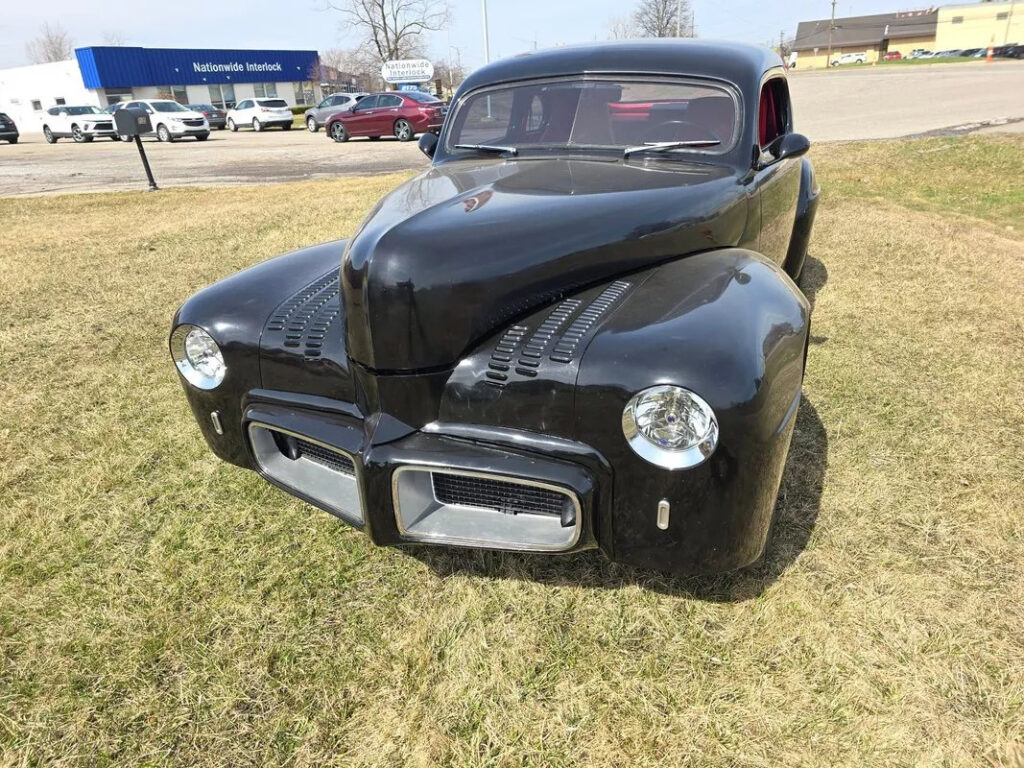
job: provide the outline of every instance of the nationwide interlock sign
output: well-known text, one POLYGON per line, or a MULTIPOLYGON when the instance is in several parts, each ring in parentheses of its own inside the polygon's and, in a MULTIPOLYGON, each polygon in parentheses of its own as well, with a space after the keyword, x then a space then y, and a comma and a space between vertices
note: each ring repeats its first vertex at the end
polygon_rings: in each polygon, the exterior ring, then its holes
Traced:
POLYGON ((394 60, 383 63, 381 72, 382 78, 387 82, 392 84, 429 82, 434 76, 434 68, 430 60, 420 59, 411 59, 407 60, 394 60))

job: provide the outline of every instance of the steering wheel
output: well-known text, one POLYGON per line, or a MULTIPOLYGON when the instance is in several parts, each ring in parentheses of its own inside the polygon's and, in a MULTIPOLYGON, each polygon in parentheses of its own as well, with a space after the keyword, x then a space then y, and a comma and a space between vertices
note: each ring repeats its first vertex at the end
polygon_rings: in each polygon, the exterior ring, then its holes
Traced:
POLYGON ((647 130, 641 138, 641 143, 664 141, 719 141, 719 137, 706 127, 692 122, 681 120, 670 120, 658 124, 647 130))

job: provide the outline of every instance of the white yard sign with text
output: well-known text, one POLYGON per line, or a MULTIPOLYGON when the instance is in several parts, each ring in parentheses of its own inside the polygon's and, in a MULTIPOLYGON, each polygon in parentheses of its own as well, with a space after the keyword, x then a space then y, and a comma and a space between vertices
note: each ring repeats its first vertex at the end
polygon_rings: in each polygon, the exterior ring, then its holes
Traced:
POLYGON ((382 77, 386 82, 394 84, 401 83, 413 83, 430 81, 434 75, 434 67, 430 61, 421 59, 419 60, 411 59, 409 60, 396 60, 385 62, 381 71, 382 77))

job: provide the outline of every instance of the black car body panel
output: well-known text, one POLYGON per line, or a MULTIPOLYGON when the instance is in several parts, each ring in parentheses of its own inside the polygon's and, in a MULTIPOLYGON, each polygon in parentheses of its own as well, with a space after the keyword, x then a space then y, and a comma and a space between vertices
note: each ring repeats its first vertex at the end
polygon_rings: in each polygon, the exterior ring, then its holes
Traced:
POLYGON ((665 160, 572 154, 524 158, 445 154, 445 125, 431 168, 382 199, 350 241, 328 243, 276 258, 215 284, 187 300, 173 320, 208 331, 222 351, 227 373, 219 387, 206 391, 182 382, 193 412, 212 450, 224 460, 256 470, 273 483, 359 526, 376 544, 439 543, 539 551, 572 551, 596 546, 617 561, 676 572, 723 571, 754 562, 764 548, 799 403, 809 332, 809 304, 792 280, 802 267, 818 201, 818 185, 807 158, 772 159, 758 143, 757 98, 766 80, 785 78, 778 58, 754 48, 693 43, 633 43, 555 51, 494 64, 471 75, 452 102, 455 113, 463 95, 495 83, 584 72, 641 72, 721 80, 742 97, 739 141, 718 156, 665 160), (690 469, 667 469, 641 457, 624 436, 623 412, 632 397, 656 384, 697 392, 714 412, 719 432, 713 453, 690 469), (340 510, 317 477, 335 478, 358 500, 358 510, 340 510), (441 508, 456 532, 422 522, 441 508))

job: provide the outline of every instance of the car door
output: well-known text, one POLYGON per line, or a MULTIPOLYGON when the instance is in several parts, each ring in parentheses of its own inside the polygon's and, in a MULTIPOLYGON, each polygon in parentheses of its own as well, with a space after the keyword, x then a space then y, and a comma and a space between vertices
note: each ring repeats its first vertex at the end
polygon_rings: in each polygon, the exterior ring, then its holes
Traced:
POLYGON ((374 124, 375 135, 393 135, 395 121, 401 117, 401 109, 405 103, 402 97, 394 94, 386 94, 379 97, 377 110, 375 115, 374 124))
POLYGON ((351 113, 346 113, 343 123, 351 136, 378 135, 370 132, 374 130, 373 122, 377 117, 377 105, 379 97, 375 95, 371 95, 359 102, 351 113))
POLYGON ((65 121, 61 114, 61 109, 58 107, 53 107, 47 110, 47 116, 45 122, 54 136, 64 136, 68 130, 64 127, 65 121))
POLYGON ((319 104, 315 111, 315 119, 320 123, 324 123, 327 119, 338 111, 343 99, 339 95, 335 94, 328 97, 319 104))
POLYGON ((245 99, 238 103, 234 109, 233 119, 237 125, 243 125, 251 122, 252 114, 251 115, 253 103, 252 100, 245 99))
MULTIPOLYGON (((781 266, 785 262, 796 216, 801 176, 801 158, 795 157, 775 162, 770 162, 756 173, 755 182, 760 200, 761 220, 759 247, 761 253, 781 266)), ((770 146, 776 139, 792 130, 792 118, 787 84, 783 77, 771 77, 763 83, 757 111, 758 121, 757 139, 762 159, 770 159, 770 146)))

